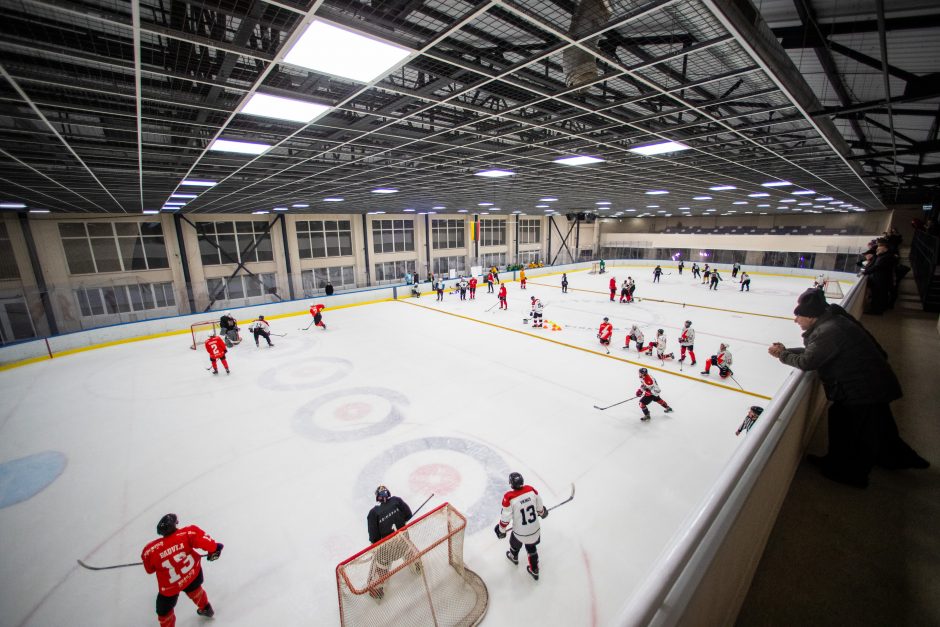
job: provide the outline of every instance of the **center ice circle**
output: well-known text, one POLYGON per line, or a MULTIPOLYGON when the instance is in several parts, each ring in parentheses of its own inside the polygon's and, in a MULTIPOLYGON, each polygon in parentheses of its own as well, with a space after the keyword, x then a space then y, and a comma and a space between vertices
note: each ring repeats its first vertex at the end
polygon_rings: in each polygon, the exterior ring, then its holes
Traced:
POLYGON ((360 419, 367 415, 372 410, 372 406, 365 402, 352 402, 346 403, 336 408, 333 413, 336 419, 342 421, 355 421, 360 419))
POLYGON ((461 483, 462 477, 458 470, 448 464, 431 463, 418 466, 408 477, 409 486, 414 493, 452 494, 461 483))

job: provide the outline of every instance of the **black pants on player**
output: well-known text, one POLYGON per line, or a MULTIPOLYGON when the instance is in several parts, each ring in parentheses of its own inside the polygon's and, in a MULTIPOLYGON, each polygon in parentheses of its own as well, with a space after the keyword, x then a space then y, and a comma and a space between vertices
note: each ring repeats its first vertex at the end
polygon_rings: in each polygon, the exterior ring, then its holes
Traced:
POLYGON ((254 339, 256 346, 260 346, 259 338, 264 338, 269 346, 273 346, 271 341, 269 332, 259 328, 255 328, 253 331, 254 335, 254 339))
POLYGON ((534 572, 538 573, 538 568, 539 558, 537 552, 537 545, 540 541, 540 538, 533 543, 524 543, 518 539, 515 533, 510 533, 510 550, 514 557, 517 558, 522 546, 525 546, 529 559, 529 564, 534 572))
MULTIPOLYGON (((177 604, 179 595, 167 596, 158 593, 156 600, 156 612, 158 616, 165 616, 171 612, 177 604)), ((204 579, 201 569, 199 573, 191 584, 182 591, 188 594, 196 591, 202 586, 204 579)))

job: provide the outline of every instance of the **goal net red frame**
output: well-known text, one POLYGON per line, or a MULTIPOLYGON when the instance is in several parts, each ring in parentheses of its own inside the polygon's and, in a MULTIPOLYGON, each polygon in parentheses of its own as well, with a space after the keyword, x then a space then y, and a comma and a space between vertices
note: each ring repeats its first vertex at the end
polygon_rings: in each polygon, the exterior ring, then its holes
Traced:
POLYGON ((471 627, 481 622, 488 606, 488 591, 482 579, 464 564, 463 551, 466 518, 449 503, 445 503, 415 519, 401 529, 366 548, 338 564, 335 569, 341 626, 347 627, 393 625, 402 627, 449 626, 471 627))
POLYGON ((190 348, 194 350, 203 345, 205 341, 209 336, 218 334, 218 322, 210 320, 201 322, 194 323, 190 326, 191 334, 191 343, 190 348))

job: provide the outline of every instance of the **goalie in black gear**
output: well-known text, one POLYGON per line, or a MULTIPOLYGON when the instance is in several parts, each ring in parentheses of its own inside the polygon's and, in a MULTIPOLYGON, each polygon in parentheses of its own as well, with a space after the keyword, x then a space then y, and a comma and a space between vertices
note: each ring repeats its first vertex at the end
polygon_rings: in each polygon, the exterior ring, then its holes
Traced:
POLYGON ((503 495, 500 519, 494 529, 498 538, 503 539, 509 532, 510 538, 510 549, 505 555, 514 564, 518 564, 518 555, 524 544, 528 555, 527 571, 535 580, 539 580, 539 560, 537 549, 540 539, 540 518, 548 517, 548 510, 544 506, 538 493, 533 487, 526 485, 521 474, 513 471, 509 477, 510 490, 503 495))
POLYGON ((220 326, 221 334, 226 344, 226 346, 230 348, 235 345, 240 343, 241 339, 238 333, 239 329, 237 325, 237 321, 232 317, 230 313, 225 313, 220 318, 220 326))
MULTIPOLYGON (((379 485, 375 491, 375 498, 378 503, 369 512, 367 519, 370 542, 374 544, 394 534, 408 523, 413 515, 411 509, 403 499, 393 496, 385 485, 379 485)), ((383 584, 385 576, 391 568, 392 563, 400 559, 413 562, 411 566, 414 572, 419 573, 421 568, 417 550, 405 531, 384 542, 376 548, 375 555, 370 571, 369 582, 369 593, 373 598, 380 599, 384 596, 383 584)))

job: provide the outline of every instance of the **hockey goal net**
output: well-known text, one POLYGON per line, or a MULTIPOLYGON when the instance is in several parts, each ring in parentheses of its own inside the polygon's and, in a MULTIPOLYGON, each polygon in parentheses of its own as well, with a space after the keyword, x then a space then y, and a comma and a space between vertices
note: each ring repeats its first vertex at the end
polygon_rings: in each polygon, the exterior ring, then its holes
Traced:
POLYGON ((341 626, 352 626, 471 626, 479 624, 485 614, 488 603, 488 591, 482 579, 464 564, 463 549, 466 518, 448 502, 413 520, 406 526, 344 561, 335 567, 341 626))
POLYGON ((599 262, 592 262, 592 266, 590 272, 589 270, 589 274, 599 274, 600 272, 600 266, 599 262))
POLYGON ((206 321, 192 324, 191 327, 191 344, 190 348, 194 350, 203 345, 206 339, 211 335, 218 333, 218 323, 215 321, 206 321))
POLYGON ((838 281, 826 279, 823 283, 823 288, 824 294, 827 299, 841 299, 845 297, 838 281))

